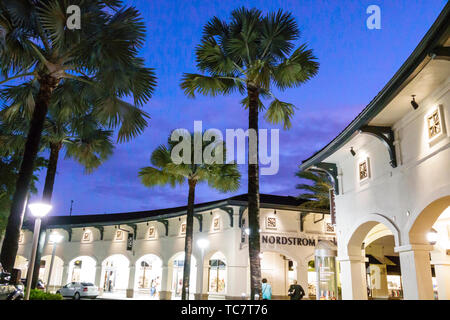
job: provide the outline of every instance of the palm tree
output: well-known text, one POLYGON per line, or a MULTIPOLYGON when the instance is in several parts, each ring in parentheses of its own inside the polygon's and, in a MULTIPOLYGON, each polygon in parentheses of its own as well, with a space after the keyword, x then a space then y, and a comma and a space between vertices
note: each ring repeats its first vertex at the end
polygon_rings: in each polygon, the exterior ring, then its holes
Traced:
MULTIPOLYGON (((84 105, 94 106, 96 117, 113 128, 120 125, 119 140, 128 139, 140 133, 147 124, 138 110, 152 95, 156 82, 153 70, 145 67, 144 62, 137 54, 145 39, 145 25, 136 9, 132 7, 123 8, 120 0, 98 0, 92 1, 74 0, 69 3, 64 0, 1 0, 0 5, 0 85, 15 79, 30 78, 22 86, 31 91, 36 90, 36 99, 31 94, 29 104, 33 107, 21 164, 0 257, 0 261, 8 272, 13 267, 18 247, 18 241, 25 208, 25 201, 31 179, 45 120, 51 99, 56 97, 68 101, 74 97, 84 105), (69 4, 78 6, 81 10, 81 28, 73 30, 66 27, 68 17, 67 8, 69 4), (132 95, 135 107, 119 99, 132 95), (70 96, 70 87, 77 87, 80 95, 76 97, 70 96)), ((2 96, 3 100, 10 100, 7 96, 2 96)))
MULTIPOLYGON (((285 13, 281 10, 263 16, 261 10, 241 8, 232 11, 230 23, 214 17, 205 25, 201 41, 196 49, 197 67, 203 74, 184 73, 181 86, 189 97, 195 97, 196 93, 209 96, 227 95, 237 91, 243 96, 242 105, 249 110, 249 129, 258 132, 258 113, 266 109, 262 99, 271 99, 265 114, 265 119, 272 123, 282 123, 286 129, 291 127, 291 120, 295 108, 293 104, 281 101, 274 95, 273 88, 283 91, 288 88, 297 87, 311 79, 318 71, 319 64, 315 60, 312 51, 307 49, 307 45, 301 45, 294 50, 294 41, 299 38, 300 32, 295 20, 290 13, 285 13)), ((248 150, 248 212, 250 233, 249 238, 249 249, 251 280, 251 295, 253 299, 257 293, 261 298, 261 281, 259 219, 259 182, 258 143, 256 138, 256 145, 248 150)))
POLYGON ((308 171, 297 171, 296 176, 300 178, 308 180, 312 183, 305 183, 297 184, 296 188, 304 192, 297 197, 304 200, 307 200, 301 204, 304 207, 311 208, 326 209, 330 209, 329 191, 332 187, 332 183, 326 175, 322 173, 315 173, 308 171))
MULTIPOLYGON (((222 192, 230 192, 238 190, 240 185, 240 174, 236 165, 231 163, 227 164, 224 158, 225 152, 225 145, 223 141, 202 142, 202 156, 206 148, 212 148, 213 152, 220 160, 215 162, 195 164, 193 151, 187 158, 191 161, 184 161, 180 163, 174 161, 172 155, 177 144, 169 138, 168 146, 161 145, 152 152, 151 159, 152 166, 140 169, 139 175, 143 184, 150 187, 158 185, 170 185, 173 187, 180 185, 187 181, 189 188, 187 208, 186 230, 185 239, 185 255, 183 275, 182 300, 186 300, 189 297, 185 294, 189 287, 190 275, 190 268, 193 238, 193 226, 195 195, 196 186, 200 183, 207 182, 209 186, 222 192)), ((184 141, 188 141, 191 146, 190 150, 194 150, 194 134, 180 132, 184 141)))
MULTIPOLYGON (((113 152, 114 146, 111 140, 112 131, 103 129, 91 114, 83 115, 77 115, 70 119, 65 119, 59 114, 55 114, 56 109, 50 109, 44 127, 41 143, 41 149, 45 149, 49 150, 49 158, 47 164, 47 169, 42 197, 44 202, 51 203, 54 184, 56 175, 59 153, 62 148, 66 149, 65 159, 72 158, 85 167, 85 173, 90 173, 108 158, 113 152)), ((15 118, 3 123, 3 131, 0 135, 0 140, 4 149, 19 153, 23 150, 27 128, 27 122, 16 116, 15 118)), ((45 242, 45 225, 41 230, 33 275, 32 288, 35 288, 38 280, 41 255, 45 242)))

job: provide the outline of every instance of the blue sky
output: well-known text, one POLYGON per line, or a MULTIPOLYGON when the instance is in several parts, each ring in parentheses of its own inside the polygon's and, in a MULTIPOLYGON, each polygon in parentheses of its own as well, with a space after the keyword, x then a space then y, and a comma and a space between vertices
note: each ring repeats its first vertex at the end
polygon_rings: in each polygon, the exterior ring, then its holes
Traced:
MULTIPOLYGON (((341 131, 377 94, 398 69, 418 44, 446 4, 447 0, 343 1, 330 0, 262 1, 219 1, 143 0, 126 2, 138 8, 144 18, 147 29, 147 41, 140 53, 149 67, 155 68, 158 79, 158 86, 153 97, 143 108, 152 116, 148 127, 143 134, 131 142, 117 145, 114 155, 91 175, 85 175, 81 166, 61 155, 54 190, 52 215, 68 215, 70 206, 70 201, 74 199, 73 214, 108 213, 145 210, 185 205, 187 201, 187 186, 173 188, 166 187, 146 188, 140 182, 137 175, 140 168, 148 165, 151 152, 159 145, 165 143, 171 129, 184 128, 193 131, 193 120, 202 120, 204 129, 248 128, 247 113, 239 103, 241 98, 238 94, 226 97, 188 99, 178 85, 183 72, 196 72, 194 50, 200 39, 203 26, 214 16, 227 20, 232 10, 240 6, 255 7, 265 12, 281 9, 292 12, 301 30, 302 35, 297 44, 307 43, 320 62, 319 74, 304 86, 278 94, 281 99, 292 103, 298 107, 290 130, 285 131, 280 127, 269 125, 260 118, 260 128, 280 128, 280 169, 277 175, 260 177, 260 192, 282 195, 298 195, 295 185, 299 182, 294 175, 301 161, 320 149, 341 131), (381 8, 381 30, 369 30, 366 26, 366 8, 373 3, 381 8)), ((196 198, 197 202, 209 201, 247 192, 246 166, 241 166, 242 178, 240 191, 232 194, 222 194, 202 185, 197 187, 196 198)), ((45 171, 40 174, 39 194, 32 198, 40 198, 45 177, 45 171)))

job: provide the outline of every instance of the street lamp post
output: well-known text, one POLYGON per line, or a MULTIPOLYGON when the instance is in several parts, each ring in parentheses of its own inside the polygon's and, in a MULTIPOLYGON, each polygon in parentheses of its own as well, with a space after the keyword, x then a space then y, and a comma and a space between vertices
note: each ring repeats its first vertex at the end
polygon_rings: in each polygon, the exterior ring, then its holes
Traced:
POLYGON ((49 238, 49 242, 53 243, 52 253, 50 266, 49 271, 46 288, 46 292, 49 292, 50 282, 53 268, 55 255, 56 251, 56 247, 58 243, 62 240, 63 236, 55 232, 56 233, 52 233, 49 238))
POLYGON ((42 203, 33 203, 28 206, 32 214, 36 218, 35 223, 33 237, 32 249, 31 254, 31 258, 29 262, 28 269, 27 281, 26 292, 25 300, 29 300, 31 288, 31 284, 33 276, 33 272, 36 256, 41 224, 41 218, 47 215, 50 210, 51 210, 52 206, 48 204, 42 203))
POLYGON ((209 240, 205 238, 197 240, 197 244, 201 251, 201 266, 200 264, 201 272, 201 276, 202 278, 200 279, 201 283, 200 292, 200 299, 202 299, 203 293, 203 282, 204 274, 203 276, 204 268, 204 253, 205 249, 209 246, 209 240))

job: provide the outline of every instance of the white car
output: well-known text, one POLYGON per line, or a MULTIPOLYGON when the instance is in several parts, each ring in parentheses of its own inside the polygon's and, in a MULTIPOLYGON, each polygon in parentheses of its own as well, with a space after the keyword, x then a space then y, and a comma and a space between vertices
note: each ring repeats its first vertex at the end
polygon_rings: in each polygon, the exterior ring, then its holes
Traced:
POLYGON ((99 294, 98 289, 94 284, 87 282, 72 282, 67 284, 56 292, 60 294, 64 297, 71 297, 76 300, 78 300, 81 298, 88 298, 95 299, 99 294))

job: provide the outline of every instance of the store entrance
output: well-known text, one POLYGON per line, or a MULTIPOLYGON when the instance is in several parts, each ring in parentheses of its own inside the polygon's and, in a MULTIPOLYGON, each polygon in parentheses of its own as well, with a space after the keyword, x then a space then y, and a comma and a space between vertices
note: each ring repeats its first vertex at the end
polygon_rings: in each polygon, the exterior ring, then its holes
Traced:
POLYGON ((287 299, 289 298, 287 294, 290 284, 292 284, 294 280, 297 280, 297 274, 296 270, 297 266, 297 263, 291 259, 279 253, 273 252, 265 252, 262 254, 261 265, 261 274, 262 278, 265 278, 272 288, 272 299, 287 299))

